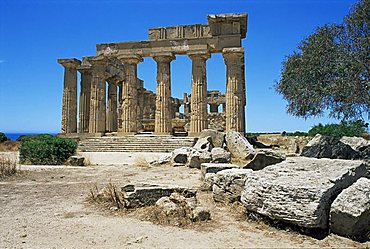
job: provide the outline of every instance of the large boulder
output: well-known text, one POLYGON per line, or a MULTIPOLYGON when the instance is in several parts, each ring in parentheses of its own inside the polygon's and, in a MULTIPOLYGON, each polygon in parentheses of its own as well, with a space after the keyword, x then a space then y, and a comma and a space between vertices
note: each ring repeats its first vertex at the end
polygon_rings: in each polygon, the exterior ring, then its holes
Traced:
POLYGON ((228 133, 227 131, 225 138, 227 147, 232 156, 232 158, 237 160, 238 161, 245 161, 245 162, 253 158, 256 153, 256 152, 253 147, 244 136, 243 136, 238 132, 233 131, 229 131, 228 133))
POLYGON ((206 129, 202 131, 199 137, 201 138, 210 137, 211 137, 214 147, 220 147, 222 148, 224 144, 225 140, 225 133, 223 132, 218 131, 210 129, 206 129))
POLYGON ((330 210, 330 228, 332 232, 342 236, 349 237, 361 241, 365 241, 370 238, 370 179, 364 178, 360 178, 352 185, 340 193, 333 203, 330 210))
POLYGON ((194 148, 190 153, 188 159, 187 166, 191 168, 194 168, 201 169, 201 164, 204 163, 208 163, 212 161, 211 153, 207 151, 195 150, 194 148))
POLYGON ((254 170, 260 170, 266 167, 267 166, 279 163, 285 160, 286 158, 285 156, 280 153, 277 152, 272 150, 259 150, 252 160, 243 167, 246 168, 254 170))
POLYGON ((342 159, 357 159, 360 157, 359 153, 353 149, 349 145, 345 144, 338 139, 333 137, 317 134, 303 149, 301 155, 307 157, 323 158, 342 159))
POLYGON ((226 169, 239 168, 239 166, 234 164, 228 163, 202 163, 201 166, 201 176, 203 180, 205 176, 208 173, 216 173, 218 172, 226 169))
POLYGON ((174 150, 171 155, 171 159, 172 163, 177 163, 186 164, 188 160, 188 157, 190 153, 191 149, 187 147, 183 147, 174 150))
POLYGON ((351 185, 358 179, 366 174, 369 169, 369 165, 362 161, 320 159, 297 157, 295 158, 290 158, 278 164, 272 165, 261 170, 252 172, 246 175, 245 187, 241 197, 241 201, 249 211, 255 212, 275 220, 300 226, 306 228, 328 229, 330 205, 341 191, 351 185))
POLYGON ((370 145, 370 141, 367 140, 361 137, 352 137, 344 136, 339 140, 343 143, 348 145, 354 150, 358 151, 361 149, 359 148, 365 147, 370 145))
POLYGON ((250 169, 228 169, 219 172, 214 176, 213 181, 213 185, 212 189, 213 193, 213 199, 218 202, 231 203, 231 202, 240 201, 240 197, 244 187, 247 175, 253 171, 250 169))
POLYGON ((209 135, 208 137, 200 138, 198 139, 196 143, 193 147, 195 149, 199 151, 206 151, 210 152, 214 146, 212 140, 212 139, 209 135))
POLYGON ((212 162, 217 163, 226 163, 230 162, 231 156, 231 154, 222 148, 216 147, 211 150, 212 162))

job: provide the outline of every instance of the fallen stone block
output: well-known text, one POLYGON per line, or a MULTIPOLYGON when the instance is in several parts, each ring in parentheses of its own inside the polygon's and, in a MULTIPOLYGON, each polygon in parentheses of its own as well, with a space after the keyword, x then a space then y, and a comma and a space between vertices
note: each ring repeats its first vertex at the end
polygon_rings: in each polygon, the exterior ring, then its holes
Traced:
POLYGON ((82 156, 70 156, 67 161, 66 164, 66 165, 73 166, 85 166, 85 158, 82 156))
POLYGON ((318 134, 302 149, 301 156, 319 158, 343 159, 359 159, 360 157, 359 152, 354 150, 349 145, 345 144, 338 139, 333 137, 325 136, 318 134))
POLYGON ((214 146, 212 140, 213 139, 209 136, 207 137, 199 138, 196 143, 196 144, 192 147, 198 151, 206 151, 210 152, 214 146))
POLYGON ((222 148, 221 148, 216 147, 211 150, 212 162, 217 163, 226 163, 230 162, 231 156, 231 154, 222 148))
POLYGON ((332 232, 342 236, 348 237, 363 242, 370 239, 370 179, 364 178, 360 178, 352 185, 340 193, 333 203, 330 210, 330 228, 332 232))
POLYGON ((213 199, 218 202, 231 203, 236 201, 240 201, 240 197, 244 187, 247 175, 254 171, 250 169, 229 169, 218 172, 214 177, 213 180, 213 185, 212 189, 213 193, 213 199))
POLYGON ((309 229, 327 229, 329 222, 329 213, 330 207, 336 196, 344 189, 350 186, 358 179, 366 174, 369 169, 369 165, 362 161, 319 159, 299 157, 294 157, 282 162, 251 173, 246 175, 245 187, 242 193, 241 200, 248 210, 269 217, 270 219, 292 224, 309 229))
POLYGON ((188 157, 190 153, 191 149, 187 147, 181 147, 183 148, 176 149, 172 152, 171 157, 172 164, 173 163, 177 163, 186 164, 188 160, 188 157))
POLYGON ((201 151, 193 149, 190 153, 188 159, 187 166, 191 168, 195 168, 200 169, 202 163, 208 163, 212 161, 211 153, 207 151, 201 151))
POLYGON ((126 208, 135 208, 142 207, 155 204, 161 197, 170 196, 173 192, 181 193, 185 197, 192 197, 196 196, 196 190, 191 189, 183 187, 175 186, 158 185, 146 184, 139 184, 133 185, 129 184, 121 188, 123 199, 126 208))
POLYGON ((233 131, 229 131, 228 133, 227 131, 225 138, 227 147, 232 156, 232 158, 243 162, 243 161, 247 161, 253 158, 256 153, 256 152, 253 147, 244 136, 243 136, 238 132, 233 131))
POLYGON ((358 151, 360 148, 365 147, 370 145, 370 141, 367 140, 361 137, 352 137, 344 136, 340 139, 340 143, 341 142, 348 145, 354 150, 358 151))
POLYGON ((214 182, 214 180, 216 173, 206 173, 201 188, 204 191, 212 191, 212 187, 214 182))
POLYGON ((259 150, 255 156, 253 157, 252 161, 245 165, 244 168, 246 168, 254 170, 260 170, 266 167, 267 166, 279 163, 285 160, 286 158, 285 156, 280 153, 276 152, 272 150, 259 150))
POLYGON ((202 163, 201 166, 201 176, 203 180, 205 176, 208 173, 216 173, 223 170, 235 168, 239 168, 239 166, 234 164, 228 163, 202 163))
POLYGON ((202 131, 199 137, 201 138, 210 137, 211 137, 212 141, 214 147, 218 147, 222 148, 225 142, 225 133, 223 132, 218 131, 210 129, 206 129, 202 131))

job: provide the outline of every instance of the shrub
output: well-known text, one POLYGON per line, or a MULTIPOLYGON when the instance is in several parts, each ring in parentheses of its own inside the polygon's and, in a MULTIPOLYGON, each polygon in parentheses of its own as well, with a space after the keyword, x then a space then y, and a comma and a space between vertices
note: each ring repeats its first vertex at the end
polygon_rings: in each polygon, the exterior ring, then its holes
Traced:
POLYGON ((296 131, 294 132, 289 132, 285 135, 290 136, 306 136, 309 134, 306 132, 296 131))
POLYGON ((42 134, 44 135, 39 135, 25 138, 20 148, 20 163, 25 164, 36 164, 43 165, 47 164, 52 165, 57 165, 62 164, 72 155, 73 155, 77 147, 77 143, 71 139, 61 138, 46 134, 42 134))
POLYGON ((314 136, 317 134, 325 135, 340 138, 344 136, 362 136, 365 132, 366 134, 366 129, 367 123, 366 125, 363 121, 359 120, 360 121, 355 121, 351 122, 343 121, 341 123, 337 124, 332 124, 322 125, 321 123, 311 128, 308 133, 309 136, 314 136))
POLYGON ((8 140, 9 140, 4 133, 0 132, 0 143, 4 142, 8 140))
POLYGON ((38 139, 47 138, 53 137, 52 135, 48 134, 40 134, 38 135, 22 135, 17 138, 16 141, 23 142, 24 142, 30 139, 37 137, 38 139))

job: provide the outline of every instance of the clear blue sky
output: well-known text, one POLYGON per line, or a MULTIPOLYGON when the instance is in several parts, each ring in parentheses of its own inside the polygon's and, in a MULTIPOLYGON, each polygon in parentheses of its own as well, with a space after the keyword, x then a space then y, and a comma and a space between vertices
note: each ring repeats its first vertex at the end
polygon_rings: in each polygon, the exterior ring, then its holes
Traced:
MULTIPOLYGON (((301 40, 313 32, 317 26, 327 23, 339 23, 355 2, 354 0, 198 0, 159 0, 155 1, 143 0, 120 1, 116 0, 48 0, 0 0, 0 132, 56 132, 60 131, 63 75, 63 68, 56 62, 57 58, 81 57, 95 54, 95 43, 101 43, 140 40, 147 40, 147 28, 173 25, 207 23, 207 14, 245 12, 249 14, 247 38, 243 42, 246 52, 247 112, 247 131, 252 132, 307 130, 315 124, 319 123, 336 122, 326 118, 303 120, 285 114, 286 101, 274 91, 273 86, 279 78, 282 62, 285 56, 293 52, 301 40)), ((190 59, 185 56, 177 56, 176 61, 172 62, 172 92, 175 97, 182 97, 183 91, 190 92, 191 72, 190 59)), ((218 89, 225 92, 225 66, 221 54, 214 54, 207 62, 208 89, 218 89)), ((145 81, 145 87, 155 91, 156 65, 152 58, 147 58, 138 67, 139 77, 145 81)))

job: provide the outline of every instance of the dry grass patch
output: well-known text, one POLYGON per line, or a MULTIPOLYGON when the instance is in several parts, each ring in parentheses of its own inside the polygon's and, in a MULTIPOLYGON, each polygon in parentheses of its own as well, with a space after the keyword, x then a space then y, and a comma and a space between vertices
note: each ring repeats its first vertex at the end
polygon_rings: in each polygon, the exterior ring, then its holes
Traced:
POLYGON ((1 143, 0 144, 0 151, 3 152, 12 152, 19 151, 20 145, 21 147, 21 142, 16 141, 12 141, 8 140, 9 141, 5 141, 1 143))
POLYGON ((134 163, 134 166, 142 168, 146 168, 146 169, 150 168, 150 165, 147 160, 141 157, 140 157, 136 159, 134 163))
POLYGON ((1 157, 0 158, 0 178, 1 178, 13 175, 13 174, 17 173, 17 167, 16 161, 7 158, 1 157))
POLYGON ((108 183, 104 188, 100 190, 97 184, 92 185, 90 188, 88 199, 89 202, 94 203, 101 205, 105 207, 117 209, 122 209, 126 206, 123 200, 121 192, 118 189, 116 185, 112 183, 108 183))

